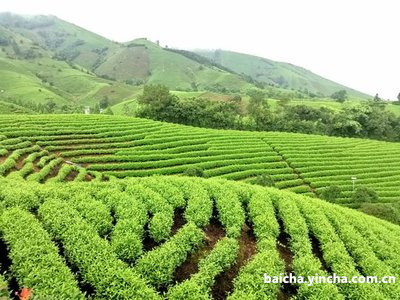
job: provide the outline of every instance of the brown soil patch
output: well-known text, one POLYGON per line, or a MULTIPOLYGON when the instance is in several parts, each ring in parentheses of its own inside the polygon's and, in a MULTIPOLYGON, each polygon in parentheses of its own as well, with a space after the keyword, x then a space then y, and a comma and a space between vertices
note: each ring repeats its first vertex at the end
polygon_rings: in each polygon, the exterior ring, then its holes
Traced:
POLYGON ((53 168, 52 169, 49 173, 50 174, 47 174, 43 180, 43 182, 45 182, 49 179, 54 177, 57 176, 58 173, 60 169, 63 165, 62 161, 61 163, 57 165, 53 168))
POLYGON ((33 172, 39 172, 40 170, 40 169, 37 165, 37 163, 33 163, 33 172))
POLYGON ((331 274, 333 273, 332 269, 328 266, 324 258, 323 257, 323 253, 321 249, 321 246, 319 241, 314 235, 310 233, 309 237, 312 247, 312 251, 315 257, 316 257, 320 260, 322 268, 322 269, 331 274))
POLYGON ((186 221, 184 217, 184 210, 182 209, 176 209, 174 213, 174 223, 171 229, 172 235, 173 235, 181 228, 185 225, 186 221))
POLYGON ((22 154, 16 162, 16 165, 9 169, 4 173, 4 176, 6 176, 13 172, 18 171, 23 167, 25 158, 29 155, 28 154, 24 154, 23 156, 22 154))
MULTIPOLYGON (((292 264, 293 258, 293 254, 290 248, 290 237, 284 230, 284 226, 282 221, 277 214, 277 218, 279 225, 280 229, 280 233, 278 237, 277 249, 281 258, 285 264, 285 274, 293 273, 293 268, 292 264)), ((297 294, 298 287, 292 284, 288 283, 282 283, 280 291, 278 295, 278 300, 284 300, 289 299, 293 296, 297 294)))
POLYGON ((27 158, 28 154, 24 154, 26 155, 21 155, 17 161, 15 167, 15 169, 19 170, 23 167, 24 163, 24 160, 27 158))
POLYGON ((40 161, 41 157, 37 157, 33 162, 34 166, 35 165, 40 161))
POLYGON ((67 175, 64 180, 67 181, 73 181, 78 174, 78 172, 74 170, 73 170, 71 171, 67 174, 67 175))
POLYGON ((92 175, 88 174, 86 174, 84 178, 84 181, 91 181, 94 177, 92 175))
MULTIPOLYGON (((159 245, 159 243, 158 243, 151 238, 149 234, 149 222, 147 222, 144 227, 144 231, 143 246, 143 250, 146 252, 153 250, 155 247, 159 245)), ((154 216, 150 215, 149 215, 149 220, 154 216)))
POLYGON ((196 251, 189 255, 186 261, 181 265, 177 268, 174 274, 174 281, 181 282, 189 278, 193 274, 198 272, 198 262, 210 252, 218 241, 225 236, 225 232, 222 225, 217 218, 213 217, 210 221, 210 224, 204 228, 205 237, 205 241, 203 245, 196 251))
POLYGON ((242 230, 242 233, 239 239, 239 249, 238 256, 234 265, 230 269, 216 277, 216 283, 212 290, 213 299, 219 300, 220 299, 226 299, 228 293, 233 290, 233 280, 238 274, 241 268, 255 255, 256 251, 256 238, 252 229, 248 224, 245 224, 242 230))
POLYGON ((7 158, 9 153, 5 154, 7 155, 1 156, 0 157, 0 164, 4 162, 7 158))

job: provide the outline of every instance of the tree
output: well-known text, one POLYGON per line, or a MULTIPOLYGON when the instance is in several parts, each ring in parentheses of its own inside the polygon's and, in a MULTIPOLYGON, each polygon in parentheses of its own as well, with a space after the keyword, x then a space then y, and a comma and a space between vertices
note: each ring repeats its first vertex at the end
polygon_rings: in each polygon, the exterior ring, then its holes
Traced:
POLYGON ((111 108, 109 106, 104 112, 104 114, 109 115, 114 115, 114 114, 111 108))
POLYGON ((322 191, 320 197, 325 200, 330 202, 334 202, 336 199, 341 197, 342 193, 342 191, 340 187, 338 186, 329 186, 322 191))
POLYGON ((380 98, 378 93, 377 92, 374 98, 374 101, 378 102, 381 101, 381 98, 380 98))
POLYGON ((336 92, 334 92, 331 96, 331 98, 338 101, 339 102, 343 102, 348 98, 347 91, 345 90, 340 90, 336 92))
POLYGON ((233 101, 237 103, 241 103, 242 99, 241 95, 237 94, 235 94, 231 99, 231 101, 233 101))
POLYGON ((100 109, 99 104, 96 103, 92 109, 92 113, 95 114, 99 114, 100 113, 100 109))
POLYGON ((275 183, 273 179, 270 175, 266 174, 262 174, 262 175, 257 176, 256 180, 254 182, 255 184, 263 186, 268 186, 272 187, 275 186, 275 183))
POLYGON ((143 90, 143 94, 138 97, 138 101, 140 105, 142 105, 139 115, 143 117, 160 120, 172 122, 177 122, 176 113, 176 107, 178 103, 178 97, 170 93, 170 92, 167 86, 157 84, 159 85, 146 85, 143 90))
POLYGON ((124 105, 123 103, 123 115, 129 116, 133 116, 133 114, 134 116, 133 111, 129 105, 130 104, 125 103, 124 105))
POLYGON ((183 175, 193 177, 204 177, 204 172, 202 168, 198 167, 194 167, 186 169, 183 175))
POLYGON ((262 91, 257 89, 253 89, 247 92, 248 96, 250 96, 250 104, 256 106, 261 105, 265 98, 265 93, 262 91))
POLYGON ((400 91, 397 97, 397 98, 400 103, 400 91))
POLYGON ((102 109, 106 109, 109 105, 109 103, 108 96, 104 96, 104 98, 103 99, 99 101, 99 107, 102 109))
POLYGON ((49 100, 46 104, 46 108, 47 112, 51 113, 54 112, 55 106, 56 108, 56 104, 53 100, 49 100))
POLYGON ((354 193, 352 197, 352 199, 354 203, 373 202, 377 202, 379 198, 378 197, 377 193, 372 189, 365 186, 360 186, 362 187, 357 188, 354 193))

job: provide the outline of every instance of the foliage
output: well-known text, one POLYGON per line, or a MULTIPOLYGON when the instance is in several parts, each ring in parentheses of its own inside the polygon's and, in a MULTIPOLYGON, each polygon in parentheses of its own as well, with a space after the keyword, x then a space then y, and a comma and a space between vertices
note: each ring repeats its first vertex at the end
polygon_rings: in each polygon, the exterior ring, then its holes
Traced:
POLYGON ((219 217, 220 221, 225 228, 226 233, 227 237, 238 238, 240 235, 245 222, 245 214, 243 208, 237 195, 227 187, 225 185, 216 183, 211 183, 208 187, 209 192, 211 196, 215 199, 215 205, 218 212, 219 217))
POLYGON ((342 195, 342 191, 340 187, 335 185, 333 185, 328 187, 323 190, 322 191, 320 195, 321 198, 330 202, 334 202, 336 199, 341 197, 342 195))
POLYGON ((24 210, 17 208, 13 208, 4 213, 0 219, 0 229, 6 242, 11 249, 10 254, 10 258, 13 263, 13 270, 17 276, 18 280, 19 286, 33 289, 33 295, 38 298, 49 298, 67 299, 71 297, 75 299, 84 299, 83 295, 80 291, 73 275, 59 255, 57 247, 52 242, 47 232, 41 226, 34 216, 24 210))
POLYGON ((198 167, 194 167, 192 168, 188 168, 183 174, 183 175, 193 177, 204 177, 204 173, 203 169, 202 169, 198 167))
POLYGON ((333 99, 338 101, 339 102, 343 102, 348 99, 347 91, 345 90, 340 90, 338 91, 333 93, 330 97, 333 99))
MULTIPOLYGON (((61 299, 84 298, 78 286, 89 283, 97 297, 119 299, 162 299, 156 289, 163 290, 169 299, 210 299, 213 288, 221 284, 218 276, 231 269, 235 262, 242 264, 232 283, 234 287, 227 297, 231 299, 275 299, 283 285, 276 283, 264 284, 259 274, 286 275, 285 264, 276 245, 281 242, 292 254, 291 267, 297 276, 327 275, 331 272, 349 277, 363 275, 385 276, 396 274, 400 271, 397 234, 398 226, 327 202, 275 189, 223 180, 175 176, 154 177, 83 183, 75 182, 68 184, 56 182, 44 184, 7 178, 0 179, 2 189, 0 195, 1 202, 0 229, 3 241, 7 244, 6 254, 11 260, 11 276, 15 276, 19 284, 32 291, 34 297, 43 298, 55 296, 61 299), (149 236, 145 240, 146 226, 158 204, 168 210, 168 205, 185 210, 186 223, 164 242, 148 248, 149 236), (210 247, 210 231, 196 226, 191 220, 197 220, 199 226, 205 226, 211 217, 218 218, 228 235, 215 241, 211 248, 201 246, 204 240, 210 247), (239 237, 245 218, 255 235, 256 253, 246 261, 242 261, 242 252, 249 250, 239 237), (186 267, 185 260, 195 264, 197 270, 182 282, 174 282, 176 272, 182 272, 186 267), (280 237, 284 232, 290 237, 286 243, 280 237), (111 214, 115 220, 109 233, 111 214), (196 219, 196 212, 203 217, 196 219), (217 212, 212 214, 214 204, 217 212), (101 237, 105 234, 111 239, 101 237), (70 270, 79 275, 75 277, 70 270)), ((297 298, 311 299, 325 297, 339 299, 371 296, 375 299, 396 298, 399 292, 397 284, 380 285, 374 284, 299 284, 295 286, 297 298)))
POLYGON ((141 258, 138 261, 134 269, 139 274, 145 278, 152 284, 156 286, 161 286, 171 282, 175 269, 184 262, 187 257, 188 253, 192 252, 202 241, 204 237, 202 231, 193 224, 189 223, 182 228, 168 241, 154 250, 147 253, 141 258))
POLYGON ((168 88, 164 86, 148 86, 139 99, 142 106, 139 116, 158 120, 203 127, 234 129, 281 131, 293 132, 312 133, 338 136, 370 138, 388 140, 399 140, 400 136, 396 128, 400 126, 400 118, 385 109, 381 103, 373 102, 367 102, 356 105, 344 105, 342 111, 336 111, 323 107, 317 108, 307 105, 288 105, 280 106, 275 110, 271 109, 266 98, 266 92, 255 88, 248 91, 249 103, 243 109, 238 101, 233 99, 222 101, 214 101, 198 98, 179 99, 169 93, 168 88))
POLYGON ((352 199, 354 203, 372 202, 376 202, 380 199, 379 198, 376 192, 372 189, 365 186, 357 187, 353 194, 352 199))
MULTIPOLYGON (((380 203, 396 203, 400 192, 392 188, 400 176, 395 163, 399 153, 396 144, 364 140, 272 132, 253 132, 209 130, 134 118, 96 115, 50 116, 3 116, 0 121, 0 148, 3 154, 0 169, 7 176, 16 180, 24 179, 41 182, 98 181, 114 178, 160 175, 181 175, 188 169, 201 168, 205 177, 216 177, 253 183, 264 174, 273 180, 276 188, 288 190, 307 195, 321 195, 326 187, 339 186, 343 193, 334 202, 355 207, 368 202, 369 198, 355 204, 352 200, 352 187, 351 176, 357 176, 357 185, 364 185, 377 191, 380 203)), ((168 187, 162 180, 157 179, 150 185, 138 187, 137 199, 142 199, 144 194, 156 199, 151 206, 149 228, 151 237, 159 241, 169 238, 173 224, 173 209, 180 207, 190 199, 188 194, 184 197, 174 187, 168 187), (153 196, 154 190, 163 191, 162 195, 153 196)), ((210 213, 209 202, 203 192, 190 197, 203 199, 204 211, 197 214, 192 209, 198 210, 196 202, 190 201, 189 209, 184 215, 199 226, 208 225, 210 213)), ((313 120, 321 117, 312 111, 296 108, 306 119, 313 120)), ((391 221, 399 207, 394 206, 386 210, 391 221)), ((359 117, 362 121, 371 109, 366 109, 359 117)), ((375 212, 381 217, 381 208, 375 212)), ((126 191, 132 192, 129 186, 126 191)), ((372 107, 378 111, 380 107, 372 107)))
POLYGON ((79 215, 77 211, 67 204, 57 200, 48 200, 39 208, 39 214, 42 221, 45 226, 53 236, 59 238, 63 243, 65 250, 65 254, 70 262, 74 265, 79 268, 84 279, 94 287, 98 297, 125 299, 139 298, 146 299, 159 299, 158 295, 152 288, 148 287, 144 281, 118 259, 116 255, 107 241, 99 237, 93 227, 84 221, 79 215))
POLYGON ((180 299, 184 300, 189 299, 207 299, 211 298, 210 292, 215 282, 215 277, 219 274, 228 269, 235 261, 239 248, 237 240, 228 238, 223 238, 216 244, 210 254, 209 254, 199 262, 199 271, 190 278, 168 290, 168 299, 180 299))
POLYGON ((275 183, 273 179, 270 175, 264 174, 258 176, 257 177, 254 182, 256 184, 262 186, 267 186, 272 187, 270 186, 275 186, 275 183))

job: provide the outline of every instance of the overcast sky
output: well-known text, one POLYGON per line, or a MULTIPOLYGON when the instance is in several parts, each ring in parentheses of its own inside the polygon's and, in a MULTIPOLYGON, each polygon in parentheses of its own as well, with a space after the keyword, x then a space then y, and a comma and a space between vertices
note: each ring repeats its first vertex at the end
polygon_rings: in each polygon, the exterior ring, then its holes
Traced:
POLYGON ((306 68, 318 74, 348 86, 373 95, 377 93, 384 98, 396 99, 400 89, 400 1, 396 0, 261 0, 203 0, 199 1, 181 0, 150 0, 138 1, 116 0, 109 1, 77 0, 0 0, 0 11, 8 11, 25 14, 51 14, 116 41, 124 42, 140 37, 147 37, 151 40, 160 40, 162 45, 190 49, 199 48, 232 50, 256 55, 275 60, 289 62, 306 68))

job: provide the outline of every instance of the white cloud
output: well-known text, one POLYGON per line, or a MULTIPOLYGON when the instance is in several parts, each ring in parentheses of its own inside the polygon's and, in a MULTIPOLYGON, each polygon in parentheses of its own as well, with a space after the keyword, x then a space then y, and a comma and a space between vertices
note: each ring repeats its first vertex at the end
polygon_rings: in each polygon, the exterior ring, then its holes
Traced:
POLYGON ((131 1, 118 0, 108 1, 94 1, 14 0, 0 2, 0 11, 9 11, 26 14, 52 14, 114 40, 125 41, 145 36, 153 40, 160 40, 162 44, 182 48, 218 48, 248 53, 276 60, 289 62, 309 69, 320 75, 370 94, 380 93, 381 97, 395 99, 400 91, 400 43, 398 39, 398 14, 400 6, 396 0, 359 1, 355 0, 303 0, 259 1, 253 0, 241 1, 213 0, 193 1, 175 0, 165 1, 161 0, 131 1))

